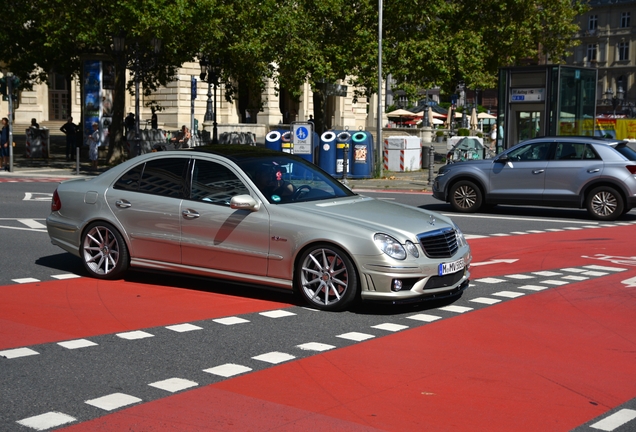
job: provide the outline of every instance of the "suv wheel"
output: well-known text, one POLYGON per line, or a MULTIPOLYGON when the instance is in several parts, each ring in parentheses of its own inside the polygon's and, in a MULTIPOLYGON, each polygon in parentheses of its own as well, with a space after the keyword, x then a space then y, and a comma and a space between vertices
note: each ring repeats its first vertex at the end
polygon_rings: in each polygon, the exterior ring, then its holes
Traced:
POLYGON ((450 191, 450 203, 454 210, 456 211, 465 213, 478 211, 482 204, 483 199, 481 191, 473 182, 464 180, 465 181, 460 181, 453 185, 450 191))
POLYGON ((591 216, 596 219, 608 221, 615 220, 623 214, 624 208, 624 203, 620 194, 613 188, 606 186, 602 186, 594 189, 588 194, 586 201, 586 207, 591 216))

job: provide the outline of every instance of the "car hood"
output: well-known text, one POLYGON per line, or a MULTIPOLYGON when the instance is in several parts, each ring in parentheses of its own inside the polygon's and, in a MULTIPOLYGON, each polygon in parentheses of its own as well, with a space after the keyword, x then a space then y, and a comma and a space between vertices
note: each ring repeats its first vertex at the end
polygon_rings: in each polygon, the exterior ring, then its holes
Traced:
POLYGON ((455 227, 452 221, 447 217, 435 212, 364 196, 356 196, 331 200, 293 204, 290 205, 305 215, 312 214, 323 219, 331 219, 335 222, 340 221, 366 228, 372 230, 389 234, 400 234, 405 239, 412 239, 412 235, 449 227, 455 227))

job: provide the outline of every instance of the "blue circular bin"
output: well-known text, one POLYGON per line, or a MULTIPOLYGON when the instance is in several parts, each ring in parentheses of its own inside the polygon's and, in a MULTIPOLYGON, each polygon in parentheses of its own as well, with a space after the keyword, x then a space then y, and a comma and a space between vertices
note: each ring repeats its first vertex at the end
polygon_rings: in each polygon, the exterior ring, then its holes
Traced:
POLYGON ((352 143, 350 151, 352 161, 351 178, 371 178, 373 170, 373 150, 373 137, 368 131, 356 131, 351 138, 352 143))
POLYGON ((319 161, 319 167, 332 176, 336 176, 336 133, 333 131, 327 131, 322 134, 320 138, 319 161))

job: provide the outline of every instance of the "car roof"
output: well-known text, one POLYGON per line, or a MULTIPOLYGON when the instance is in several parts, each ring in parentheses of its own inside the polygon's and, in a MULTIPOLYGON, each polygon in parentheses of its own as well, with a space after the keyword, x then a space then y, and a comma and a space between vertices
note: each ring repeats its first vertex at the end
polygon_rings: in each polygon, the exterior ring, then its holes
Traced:
POLYGON ((191 151, 219 155, 235 161, 237 161, 249 158, 260 157, 274 158, 283 156, 295 158, 292 154, 282 152, 266 148, 267 147, 234 144, 217 144, 197 147, 189 150, 191 151))
POLYGON ((557 140, 565 142, 584 142, 593 143, 604 144, 612 146, 622 143, 627 144, 627 141, 619 139, 613 138, 608 138, 595 136, 575 135, 559 135, 555 136, 539 136, 526 141, 545 140, 557 140))

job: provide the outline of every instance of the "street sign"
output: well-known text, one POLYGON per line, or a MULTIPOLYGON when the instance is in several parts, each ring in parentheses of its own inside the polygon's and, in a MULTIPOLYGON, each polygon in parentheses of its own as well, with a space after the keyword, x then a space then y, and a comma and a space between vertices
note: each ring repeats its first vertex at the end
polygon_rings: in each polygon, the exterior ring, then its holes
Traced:
POLYGON ((511 89, 511 102, 540 102, 545 100, 544 96, 545 92, 545 88, 520 88, 516 89, 511 89))
POLYGON ((307 122, 292 123, 292 137, 294 152, 294 154, 312 154, 313 144, 313 129, 311 123, 307 122))

